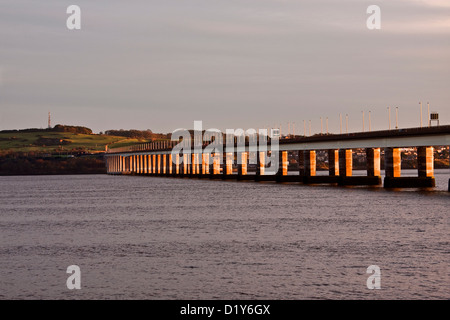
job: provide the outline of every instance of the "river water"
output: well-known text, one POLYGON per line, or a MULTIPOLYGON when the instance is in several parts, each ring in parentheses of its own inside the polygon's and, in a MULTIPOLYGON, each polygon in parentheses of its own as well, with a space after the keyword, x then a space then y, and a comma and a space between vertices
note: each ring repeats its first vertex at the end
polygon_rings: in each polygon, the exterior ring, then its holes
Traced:
POLYGON ((146 177, 96 175, 0 177, 0 299, 450 299, 449 267, 450 255, 449 216, 450 194, 447 190, 450 170, 436 170, 437 187, 432 191, 409 189, 395 191, 378 188, 265 183, 146 177), (68 290, 66 268, 71 265, 79 265, 81 272, 81 290, 68 290), (366 283, 369 276, 366 272, 369 265, 377 265, 381 272, 381 290, 368 290, 366 283))

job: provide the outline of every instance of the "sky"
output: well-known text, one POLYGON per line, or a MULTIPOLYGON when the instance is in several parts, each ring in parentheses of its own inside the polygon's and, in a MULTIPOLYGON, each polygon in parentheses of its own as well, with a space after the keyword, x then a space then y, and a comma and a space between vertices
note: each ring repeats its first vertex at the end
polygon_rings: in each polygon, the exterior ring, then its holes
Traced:
POLYGON ((419 100, 423 102, 423 123, 427 117, 426 103, 430 101, 431 111, 438 111, 441 124, 450 124, 450 0, 386 0, 376 1, 354 0, 157 0, 122 1, 112 0, 42 0, 38 1, 0 0, 0 130, 46 127, 48 111, 52 113, 52 124, 83 125, 98 132, 110 129, 150 129, 154 132, 171 132, 178 128, 192 128, 195 120, 203 120, 203 128, 256 128, 279 127, 286 133, 288 126, 298 134, 304 132, 303 121, 311 121, 312 133, 320 133, 322 116, 324 129, 328 116, 329 132, 340 133, 339 114, 348 115, 350 132, 361 131, 363 110, 366 130, 370 110, 372 131, 388 128, 388 106, 391 106, 391 126, 395 127, 395 107, 398 107, 399 128, 420 126, 419 100), (69 30, 66 25, 68 6, 73 4, 81 7, 81 30, 69 30), (374 4, 381 8, 381 30, 369 30, 366 25, 368 6, 374 4))

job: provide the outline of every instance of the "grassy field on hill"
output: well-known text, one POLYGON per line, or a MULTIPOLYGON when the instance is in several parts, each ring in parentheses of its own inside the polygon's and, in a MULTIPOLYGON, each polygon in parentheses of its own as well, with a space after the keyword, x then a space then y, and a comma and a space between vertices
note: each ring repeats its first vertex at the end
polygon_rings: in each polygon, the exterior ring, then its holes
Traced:
POLYGON ((105 151, 105 146, 114 147, 120 147, 133 144, 147 142, 147 140, 141 140, 116 136, 93 134, 82 134, 66 132, 20 132, 6 133, 0 132, 0 154, 23 152, 30 152, 45 153, 60 152, 87 151, 92 153, 105 151))

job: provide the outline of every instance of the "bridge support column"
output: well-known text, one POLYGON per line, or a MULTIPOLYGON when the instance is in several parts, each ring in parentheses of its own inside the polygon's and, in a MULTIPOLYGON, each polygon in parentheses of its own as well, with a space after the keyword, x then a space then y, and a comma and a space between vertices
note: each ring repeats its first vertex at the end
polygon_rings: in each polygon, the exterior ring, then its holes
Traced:
POLYGON ((336 177, 334 176, 339 176, 339 150, 335 149, 329 149, 328 152, 329 175, 329 176, 336 177))
POLYGON ((197 168, 196 166, 197 174, 200 176, 204 175, 203 174, 203 153, 198 153, 196 154, 196 158, 197 168))
POLYGON ((305 176, 315 176, 316 174, 316 151, 312 150, 308 150, 303 152, 304 156, 304 172, 305 176))
POLYGON ((183 157, 182 172, 182 176, 186 176, 188 173, 187 169, 188 167, 188 155, 187 153, 183 153, 183 157))
POLYGON ((170 176, 171 175, 173 174, 173 167, 172 154, 170 153, 169 152, 166 156, 166 169, 167 167, 166 175, 170 176))
POLYGON ((157 156, 156 158, 156 154, 153 154, 152 157, 152 174, 155 175, 156 175, 157 171, 156 173, 156 166, 157 168, 156 163, 157 163, 156 160, 157 156))
POLYGON ((204 173, 205 175, 209 175, 210 173, 210 165, 209 163, 210 159, 210 155, 208 154, 203 154, 204 163, 203 167, 204 169, 204 173))
POLYGON ((417 150, 418 172, 418 176, 421 177, 434 177, 434 148, 432 147, 418 147, 417 150))
POLYGON ((248 167, 247 162, 248 164, 248 153, 246 152, 241 152, 237 154, 237 163, 238 175, 238 179, 243 179, 243 176, 247 176, 248 167))
POLYGON ((306 150, 304 151, 303 152, 303 164, 304 170, 303 168, 304 175, 305 176, 301 177, 302 181, 306 184, 317 183, 315 176, 316 176, 316 151, 314 150, 306 150))
POLYGON ((220 154, 216 152, 212 157, 213 161, 213 175, 212 173, 211 178, 215 177, 216 179, 220 174, 220 154))
POLYGON ((257 161, 256 167, 256 171, 255 180, 257 181, 262 180, 262 176, 264 176, 265 172, 265 152, 261 151, 256 151, 256 163, 257 161))
POLYGON ((130 169, 132 170, 130 170, 133 175, 136 169, 135 155, 134 154, 130 156, 130 169))
POLYGON ((152 160, 153 158, 151 154, 149 154, 148 157, 148 173, 150 176, 153 172, 152 169, 153 165, 152 160))
POLYGON ((384 188, 427 188, 434 187, 435 183, 433 161, 433 147, 418 147, 417 150, 418 172, 418 177, 400 177, 401 165, 401 157, 400 148, 385 148, 385 156, 386 176, 384 182, 384 188))
POLYGON ((393 148, 389 147, 384 149, 385 157, 385 171, 384 188, 392 188, 397 186, 395 178, 400 178, 401 174, 401 153, 400 148, 393 148))
POLYGON ((148 170, 148 174, 152 174, 152 155, 150 154, 148 155, 147 156, 147 160, 148 170))
POLYGON ((174 160, 172 164, 173 168, 172 169, 172 174, 178 176, 180 174, 179 165, 179 153, 175 154, 171 157, 174 157, 174 160))
POLYGON ((179 160, 178 164, 179 176, 182 177, 183 177, 184 171, 184 154, 182 153, 181 152, 178 156, 178 162, 179 160))
POLYGON ((147 160, 148 158, 146 154, 144 154, 143 157, 143 174, 146 174, 144 175, 148 174, 148 162, 147 160))
POLYGON ((385 176, 391 178, 396 178, 401 176, 401 153, 400 148, 385 148, 385 176))
POLYGON ((352 175, 352 149, 340 149, 339 152, 339 173, 340 177, 351 177, 352 175))
POLYGON ((381 171, 380 152, 380 148, 367 148, 366 150, 367 170, 367 176, 372 177, 380 177, 381 175, 381 171))
POLYGON ((372 184, 368 182, 368 178, 363 176, 359 177, 353 177, 352 170, 353 172, 353 154, 352 149, 339 149, 339 172, 338 185, 361 185, 372 184))
POLYGON ((135 168, 134 172, 135 174, 139 174, 139 155, 135 155, 135 168))
POLYGON ((265 152, 259 152, 258 150, 257 155, 257 161, 256 174, 259 176, 263 176, 265 173, 265 152))
POLYGON ((160 175, 161 173, 161 154, 157 154, 157 174, 160 175))
POLYGON ((207 174, 207 168, 206 159, 208 155, 202 152, 201 155, 201 167, 200 171, 202 176, 206 176, 207 174))
POLYGON ((223 169, 222 174, 224 179, 226 178, 230 178, 230 177, 232 174, 232 167, 234 158, 234 154, 229 152, 224 152, 223 155, 223 169))
POLYGON ((168 172, 167 160, 167 156, 168 155, 164 154, 162 156, 162 174, 166 175, 167 171, 168 172))
MULTIPOLYGON (((366 148, 367 172, 367 176, 352 176, 352 169, 347 169, 347 174, 350 174, 350 176, 344 175, 339 177, 339 185, 370 185, 375 186, 381 184, 380 165, 380 148, 366 148)), ((347 164, 350 162, 352 166, 352 154, 347 152, 349 150, 341 150, 346 152, 347 154, 345 155, 347 164)))
POLYGON ((191 175, 196 175, 196 157, 195 153, 191 153, 191 175))
POLYGON ((190 175, 192 174, 191 165, 191 153, 189 153, 188 155, 187 153, 186 162, 187 162, 186 169, 186 175, 190 175))
POLYGON ((301 179, 305 176, 305 165, 304 156, 304 152, 303 150, 299 150, 298 153, 298 161, 299 171, 299 175, 301 179))
POLYGON ((278 160, 278 168, 276 176, 276 181, 279 182, 283 182, 298 181, 298 177, 296 176, 288 176, 288 168, 289 164, 288 155, 288 151, 279 151, 278 160))

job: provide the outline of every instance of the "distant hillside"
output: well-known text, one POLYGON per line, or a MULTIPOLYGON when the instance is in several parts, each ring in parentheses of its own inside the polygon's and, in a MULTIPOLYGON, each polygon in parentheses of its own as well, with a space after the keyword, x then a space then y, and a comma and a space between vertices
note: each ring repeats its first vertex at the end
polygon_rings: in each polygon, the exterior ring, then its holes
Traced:
POLYGON ((92 134, 92 130, 89 128, 81 126, 74 126, 57 124, 57 125, 52 128, 41 129, 35 128, 24 129, 14 130, 6 130, 0 131, 0 133, 28 133, 35 132, 33 133, 40 132, 66 132, 84 134, 92 134))
POLYGON ((7 154, 23 154, 27 156, 33 156, 41 154, 52 154, 56 153, 63 154, 88 153, 93 153, 104 152, 107 145, 110 147, 120 147, 132 144, 151 141, 150 140, 102 134, 93 134, 91 129, 79 126, 74 126, 56 125, 55 127, 47 129, 36 129, 8 130, 0 131, 0 156, 7 154))
POLYGON ((159 133, 154 133, 150 130, 134 130, 136 129, 129 130, 125 130, 122 129, 118 130, 109 130, 105 131, 106 136, 107 135, 120 136, 131 138, 142 139, 154 140, 165 139, 170 139, 170 135, 159 133))

